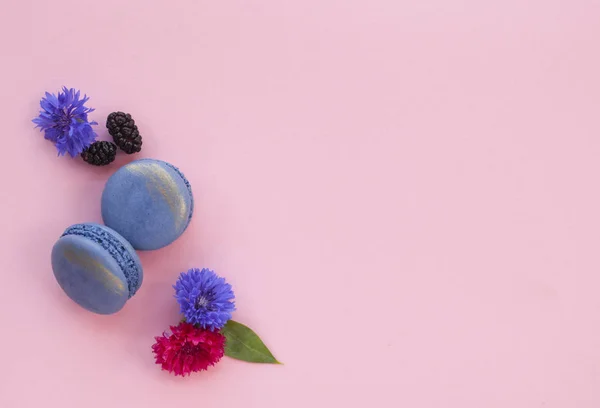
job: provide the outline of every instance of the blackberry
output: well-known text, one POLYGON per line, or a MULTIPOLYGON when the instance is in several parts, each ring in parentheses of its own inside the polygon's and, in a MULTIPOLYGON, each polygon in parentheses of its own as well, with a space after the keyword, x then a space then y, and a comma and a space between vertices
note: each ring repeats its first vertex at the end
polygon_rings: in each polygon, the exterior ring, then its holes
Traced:
POLYGON ((98 166, 103 166, 109 164, 115 160, 117 150, 117 146, 113 143, 105 141, 96 141, 80 154, 83 160, 90 164, 98 166))
POLYGON ((142 142, 142 138, 136 125, 130 114, 122 112, 113 112, 108 115, 106 126, 109 132, 117 146, 128 154, 136 153, 141 151, 142 142))

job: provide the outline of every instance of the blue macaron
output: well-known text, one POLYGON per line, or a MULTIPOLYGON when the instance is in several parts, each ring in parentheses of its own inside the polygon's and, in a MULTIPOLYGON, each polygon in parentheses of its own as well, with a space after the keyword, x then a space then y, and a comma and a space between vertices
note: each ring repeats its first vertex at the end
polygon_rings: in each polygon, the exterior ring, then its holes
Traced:
POLYGON ((132 246, 117 232, 107 227, 96 224, 85 223, 73 225, 66 229, 53 248, 51 256, 52 266, 56 279, 63 290, 71 299, 84 308, 92 312, 100 314, 111 314, 119 311, 141 286, 143 278, 143 271, 140 260, 132 246))
POLYGON ((102 195, 101 206, 102 217, 105 224, 119 233, 128 240, 135 249, 142 250, 153 250, 167 246, 181 236, 188 226, 192 218, 194 202, 190 184, 177 167, 163 161, 152 159, 140 159, 127 164, 115 172, 107 182, 102 195))

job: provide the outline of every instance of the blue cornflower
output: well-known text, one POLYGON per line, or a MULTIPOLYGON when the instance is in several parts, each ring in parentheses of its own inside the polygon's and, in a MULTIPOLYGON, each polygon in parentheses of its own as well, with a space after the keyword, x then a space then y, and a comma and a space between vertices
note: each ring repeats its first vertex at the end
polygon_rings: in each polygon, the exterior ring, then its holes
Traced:
POLYGON ((231 317, 231 313, 236 309, 233 300, 235 297, 230 284, 226 283, 225 279, 217 275, 212 271, 206 268, 201 270, 194 268, 187 272, 181 273, 174 287, 175 291, 175 296, 180 306, 180 310, 188 323, 196 324, 205 329, 215 330, 224 326, 231 317))
POLYGON ((96 134, 90 125, 97 125, 97 122, 89 121, 87 115, 94 110, 83 105, 90 99, 85 95, 80 100, 80 91, 63 87, 62 92, 58 92, 58 96, 46 92, 44 97, 40 102, 41 110, 38 117, 32 120, 41 130, 45 132, 45 139, 52 141, 55 145, 59 155, 63 155, 68 152, 71 157, 75 157, 92 144, 96 138, 96 134))

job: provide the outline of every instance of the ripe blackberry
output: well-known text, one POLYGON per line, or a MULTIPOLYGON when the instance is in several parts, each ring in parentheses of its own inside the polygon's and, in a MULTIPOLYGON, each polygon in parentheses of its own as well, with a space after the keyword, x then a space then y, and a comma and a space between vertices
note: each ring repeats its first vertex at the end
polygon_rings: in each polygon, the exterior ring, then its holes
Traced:
POLYGON ((105 141, 96 141, 80 154, 83 160, 90 164, 98 166, 102 166, 107 165, 114 161, 116 156, 117 146, 113 143, 105 141))
POLYGON ((122 112, 113 112, 108 115, 106 126, 109 132, 117 146, 128 154, 136 153, 141 151, 142 142, 142 138, 136 125, 130 114, 122 112))

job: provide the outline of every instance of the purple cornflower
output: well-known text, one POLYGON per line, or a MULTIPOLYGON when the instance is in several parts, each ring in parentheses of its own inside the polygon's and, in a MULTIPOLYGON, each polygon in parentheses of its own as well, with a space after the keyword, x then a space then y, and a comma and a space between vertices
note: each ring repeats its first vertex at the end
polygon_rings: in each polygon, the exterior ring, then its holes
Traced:
POLYGON ((220 329, 231 317, 231 313, 236 309, 233 300, 235 297, 230 284, 226 283, 225 279, 216 275, 214 272, 206 268, 202 269, 193 268, 187 272, 181 273, 174 287, 175 291, 175 296, 180 306, 180 310, 188 323, 198 325, 202 328, 211 330, 220 329))
POLYGON ((96 140, 96 134, 90 125, 97 125, 97 122, 89 121, 87 115, 95 109, 85 107, 84 104, 90 99, 85 95, 80 100, 80 91, 70 88, 63 87, 62 92, 59 92, 57 96, 46 92, 45 97, 41 99, 40 103, 41 109, 38 117, 32 120, 40 130, 45 132, 45 139, 52 141, 55 145, 60 156, 68 152, 71 157, 76 157, 96 140))

